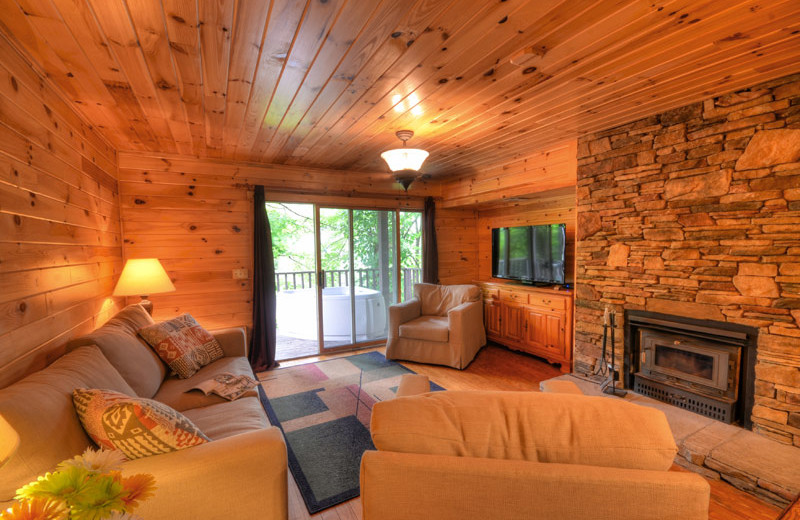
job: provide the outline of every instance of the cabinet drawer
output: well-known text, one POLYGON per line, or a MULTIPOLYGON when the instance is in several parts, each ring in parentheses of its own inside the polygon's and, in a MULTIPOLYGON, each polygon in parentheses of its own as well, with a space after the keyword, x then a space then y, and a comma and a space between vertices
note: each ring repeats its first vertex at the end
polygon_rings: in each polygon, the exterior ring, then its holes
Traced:
POLYGON ((482 293, 483 291, 483 295, 484 299, 498 299, 499 297, 499 292, 500 292, 498 288, 484 287, 482 293))
POLYGON ((527 294, 520 292, 506 290, 500 289, 499 294, 500 299, 506 301, 511 301, 521 303, 527 303, 527 294))
POLYGON ((566 301, 563 297, 557 296, 546 296, 535 294, 530 294, 528 298, 528 304, 555 309, 562 310, 566 308, 566 301))

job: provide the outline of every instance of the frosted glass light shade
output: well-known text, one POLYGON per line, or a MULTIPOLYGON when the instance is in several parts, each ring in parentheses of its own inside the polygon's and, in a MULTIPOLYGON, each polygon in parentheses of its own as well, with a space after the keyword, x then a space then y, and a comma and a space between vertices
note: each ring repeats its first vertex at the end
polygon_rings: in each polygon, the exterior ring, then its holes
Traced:
POLYGON ((393 172, 403 170, 411 170, 418 171, 429 154, 427 151, 421 149, 405 148, 400 148, 383 152, 381 156, 386 162, 393 172))
POLYGON ((7 460, 15 453, 19 443, 19 436, 12 426, 0 415, 0 467, 4 465, 7 460))
POLYGON ((125 265, 113 293, 113 296, 130 296, 137 295, 144 296, 152 294, 176 291, 175 288, 163 267, 157 259, 153 258, 146 259, 129 259, 125 265))

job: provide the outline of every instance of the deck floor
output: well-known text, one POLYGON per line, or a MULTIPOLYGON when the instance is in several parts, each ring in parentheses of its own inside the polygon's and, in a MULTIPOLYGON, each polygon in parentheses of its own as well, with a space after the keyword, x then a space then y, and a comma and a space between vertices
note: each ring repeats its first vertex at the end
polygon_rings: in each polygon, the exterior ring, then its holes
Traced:
MULTIPOLYGON (((319 355, 318 343, 317 340, 312 340, 304 339, 278 334, 276 342, 276 360, 281 361, 319 355)), ((350 341, 334 341, 326 340, 325 345, 326 348, 333 348, 348 345, 350 341)))

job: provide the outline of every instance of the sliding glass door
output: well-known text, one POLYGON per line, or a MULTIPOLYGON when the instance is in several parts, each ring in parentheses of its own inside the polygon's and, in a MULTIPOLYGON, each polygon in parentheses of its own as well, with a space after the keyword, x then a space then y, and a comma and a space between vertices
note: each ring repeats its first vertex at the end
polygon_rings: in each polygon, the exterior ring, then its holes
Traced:
POLYGON ((378 345, 388 337, 388 306, 411 297, 411 289, 421 276, 421 219, 420 212, 268 203, 270 222, 275 218, 278 225, 272 225, 278 296, 278 359, 306 356, 328 351, 378 345), (313 242, 312 251, 313 267, 309 266, 308 241, 313 242), (306 343, 302 352, 295 348, 300 340, 306 343), (293 265, 297 265, 299 272, 286 272, 293 265), (317 337, 312 345, 311 337, 317 337))
POLYGON ((378 210, 353 210, 354 289, 353 294, 355 309, 355 342, 373 341, 386 339, 388 331, 388 306, 396 302, 397 284, 395 242, 395 212, 378 210))
POLYGON ((322 349, 328 349, 353 344, 353 307, 351 299, 352 260, 350 210, 337 208, 319 208, 319 237, 320 283, 319 290, 322 320, 320 332, 322 349))
POLYGON ((321 345, 326 349, 385 339, 388 331, 388 305, 396 301, 395 211, 334 208, 319 208, 319 247, 321 288, 320 293, 322 322, 321 345))

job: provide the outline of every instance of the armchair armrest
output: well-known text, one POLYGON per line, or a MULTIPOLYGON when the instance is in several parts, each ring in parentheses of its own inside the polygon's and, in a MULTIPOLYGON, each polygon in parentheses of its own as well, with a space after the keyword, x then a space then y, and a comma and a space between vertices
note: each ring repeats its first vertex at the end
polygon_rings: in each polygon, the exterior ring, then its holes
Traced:
POLYGON ((421 303, 419 299, 415 297, 399 304, 393 304, 389 306, 389 324, 386 347, 386 355, 387 359, 396 359, 397 355, 395 350, 399 341, 399 329, 401 325, 418 317, 421 315, 421 303))
POLYGON ((368 451, 362 457, 360 479, 363 520, 398 520, 410 518, 435 518, 439 520, 478 520, 501 517, 507 520, 565 520, 579 518, 635 518, 641 520, 707 520, 710 493, 709 484, 697 474, 667 471, 637 470, 580 465, 530 462, 526 461, 368 451))
POLYGON ((460 345, 462 349, 462 360, 469 360, 461 365, 462 370, 472 360, 479 349, 486 344, 486 337, 483 320, 483 303, 481 300, 472 302, 466 302, 448 310, 450 345, 460 345))
POLYGON ((136 511, 136 515, 151 520, 194 520, 198 518, 258 518, 273 520, 285 520, 288 516, 287 460, 286 449, 280 429, 272 427, 233 436, 174 452, 128 461, 123 465, 123 474, 151 473, 156 481, 155 495, 144 501, 136 511), (258 484, 254 493, 253 482, 258 484))
POLYGON ((404 302, 390 305, 389 308, 389 313, 390 329, 412 320, 420 316, 421 314, 421 301, 415 297, 404 302))
POLYGON ((211 331, 210 332, 219 343, 226 357, 242 357, 247 356, 248 349, 246 332, 244 327, 235 327, 211 331))

